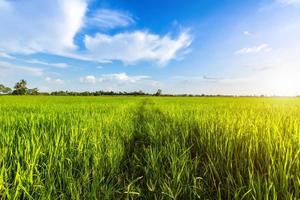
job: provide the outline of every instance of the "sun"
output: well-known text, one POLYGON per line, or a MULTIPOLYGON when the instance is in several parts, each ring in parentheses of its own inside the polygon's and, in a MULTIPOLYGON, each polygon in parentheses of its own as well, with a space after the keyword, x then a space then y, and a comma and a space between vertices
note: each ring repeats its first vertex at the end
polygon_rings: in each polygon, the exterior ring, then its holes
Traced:
POLYGON ((289 96, 293 96, 300 95, 300 69, 294 68, 280 68, 282 69, 278 69, 274 70, 268 74, 265 78, 267 87, 271 95, 289 96))

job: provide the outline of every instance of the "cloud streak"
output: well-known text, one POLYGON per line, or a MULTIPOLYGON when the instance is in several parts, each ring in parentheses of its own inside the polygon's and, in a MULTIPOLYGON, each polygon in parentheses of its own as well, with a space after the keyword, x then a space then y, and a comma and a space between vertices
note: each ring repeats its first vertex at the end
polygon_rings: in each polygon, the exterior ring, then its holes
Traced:
POLYGON ((130 76, 125 73, 115 73, 113 74, 106 74, 102 75, 100 79, 98 79, 102 82, 107 81, 115 81, 127 83, 135 83, 142 80, 152 78, 149 76, 142 75, 134 76, 130 76))
POLYGON ((64 80, 57 78, 46 77, 45 80, 47 83, 59 85, 63 85, 64 84, 64 80))
POLYGON ((246 36, 251 36, 253 34, 248 31, 245 31, 242 33, 246 36))
POLYGON ((40 60, 32 59, 34 60, 30 60, 26 61, 27 63, 34 64, 44 65, 51 66, 58 68, 68 68, 69 66, 68 64, 64 63, 53 63, 45 62, 40 60))
POLYGON ((285 5, 298 4, 300 4, 300 0, 276 0, 277 2, 285 5))
POLYGON ((268 44, 262 44, 260 45, 247 48, 243 48, 239 50, 236 51, 235 54, 252 54, 262 52, 270 52, 272 50, 269 46, 268 44))
POLYGON ((89 76, 81 77, 80 80, 81 83, 91 84, 95 84, 97 81, 96 77, 92 75, 87 75, 89 76))
POLYGON ((87 18, 87 25, 88 25, 100 28, 101 29, 112 29, 120 27, 126 27, 130 25, 135 23, 135 21, 132 16, 128 13, 123 12, 121 11, 106 9, 101 9, 96 11, 91 15, 91 16, 87 18))
POLYGON ((82 83, 93 84, 106 82, 123 83, 132 83, 130 84, 136 83, 140 81, 149 79, 151 78, 150 76, 140 75, 132 75, 132 76, 125 73, 114 73, 110 74, 104 74, 100 75, 97 79, 94 75, 90 75, 83 77, 80 78, 80 82, 82 83))
POLYGON ((6 53, 2 52, 0 52, 0 58, 13 59, 14 59, 16 58, 6 53))
POLYGON ((44 70, 42 69, 36 68, 25 66, 14 65, 6 62, 0 62, 0 70, 2 74, 15 73, 25 73, 34 76, 42 76, 44 74, 44 70))

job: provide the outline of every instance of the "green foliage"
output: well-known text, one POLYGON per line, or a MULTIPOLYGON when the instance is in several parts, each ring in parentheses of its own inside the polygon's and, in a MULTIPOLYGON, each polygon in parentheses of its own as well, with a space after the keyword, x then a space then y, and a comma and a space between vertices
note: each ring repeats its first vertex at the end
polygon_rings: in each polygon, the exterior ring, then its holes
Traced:
POLYGON ((28 89, 27 92, 28 94, 33 95, 39 95, 39 93, 38 88, 34 88, 32 89, 28 89))
POLYGON ((80 97, 24 96, 20 97, 2 96, 0 102, 0 199, 300 199, 300 100, 296 98, 232 98, 128 97, 80 97))
POLYGON ((27 82, 23 79, 21 80, 15 84, 14 88, 15 90, 13 92, 14 95, 23 95, 27 94, 28 91, 27 86, 27 82))
POLYGON ((2 93, 3 94, 7 94, 11 93, 12 90, 10 90, 12 89, 1 84, 0 85, 0 95, 2 93))
POLYGON ((160 96, 162 94, 162 90, 160 89, 159 88, 155 94, 155 96, 160 96))

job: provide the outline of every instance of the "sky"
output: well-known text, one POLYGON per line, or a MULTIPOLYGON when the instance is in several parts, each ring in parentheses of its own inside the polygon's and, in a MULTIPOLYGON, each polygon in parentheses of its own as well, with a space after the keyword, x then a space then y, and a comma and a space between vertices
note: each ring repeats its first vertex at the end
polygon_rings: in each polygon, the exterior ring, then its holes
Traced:
POLYGON ((111 90, 116 91, 136 91, 141 90, 152 93, 160 89, 166 94, 180 94, 184 93, 195 94, 252 95, 300 95, 300 0, 163 0, 140 1, 136 0, 0 0, 0 83, 12 88, 19 79, 26 79, 29 87, 49 92, 58 90, 85 91, 111 90))

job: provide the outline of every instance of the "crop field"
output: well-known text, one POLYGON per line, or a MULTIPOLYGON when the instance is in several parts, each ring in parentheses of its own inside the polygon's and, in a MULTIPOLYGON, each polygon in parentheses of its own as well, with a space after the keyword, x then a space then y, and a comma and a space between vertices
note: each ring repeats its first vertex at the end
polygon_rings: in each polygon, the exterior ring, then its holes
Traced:
POLYGON ((294 98, 229 98, 203 97, 199 98, 187 97, 93 97, 1 96, 0 101, 0 199, 300 199, 300 99, 294 98))

